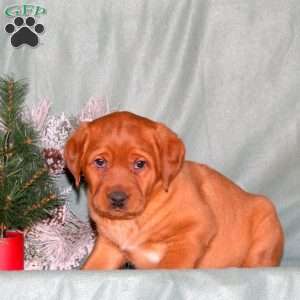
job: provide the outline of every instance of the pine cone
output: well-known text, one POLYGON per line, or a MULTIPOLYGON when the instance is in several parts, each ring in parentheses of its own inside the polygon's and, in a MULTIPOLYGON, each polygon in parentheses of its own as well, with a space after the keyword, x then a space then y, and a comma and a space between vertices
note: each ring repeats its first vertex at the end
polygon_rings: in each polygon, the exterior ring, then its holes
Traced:
POLYGON ((49 149, 43 149, 43 155, 45 159, 46 165, 48 166, 50 174, 55 175, 57 175, 63 173, 63 170, 65 165, 64 161, 63 156, 60 150, 52 148, 47 148, 49 149))

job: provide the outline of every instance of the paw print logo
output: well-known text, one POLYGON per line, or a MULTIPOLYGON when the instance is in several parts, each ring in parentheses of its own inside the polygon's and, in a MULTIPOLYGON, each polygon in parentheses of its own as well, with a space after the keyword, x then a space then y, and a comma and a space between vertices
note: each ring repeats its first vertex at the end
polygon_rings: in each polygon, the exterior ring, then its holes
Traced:
POLYGON ((34 18, 32 17, 27 17, 25 21, 22 17, 16 17, 14 20, 14 24, 10 24, 12 23, 6 25, 5 30, 7 33, 12 34, 11 39, 11 43, 13 47, 18 47, 24 44, 26 44, 32 47, 34 47, 38 45, 39 41, 38 35, 44 32, 44 26, 41 24, 35 24, 36 22, 34 18))

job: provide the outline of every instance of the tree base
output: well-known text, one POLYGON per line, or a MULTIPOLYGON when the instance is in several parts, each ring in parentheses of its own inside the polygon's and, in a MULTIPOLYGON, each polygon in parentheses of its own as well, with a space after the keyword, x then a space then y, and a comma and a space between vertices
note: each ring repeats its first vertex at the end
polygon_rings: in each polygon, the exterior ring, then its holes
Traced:
POLYGON ((0 238, 0 270, 24 270, 24 238, 23 233, 15 231, 8 231, 5 238, 0 238))

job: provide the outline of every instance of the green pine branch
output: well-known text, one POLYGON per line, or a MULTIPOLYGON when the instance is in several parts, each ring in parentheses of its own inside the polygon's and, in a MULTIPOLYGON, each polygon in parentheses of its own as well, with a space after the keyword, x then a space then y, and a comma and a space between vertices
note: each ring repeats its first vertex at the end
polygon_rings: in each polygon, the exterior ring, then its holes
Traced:
POLYGON ((11 229, 16 229, 23 230, 38 221, 48 217, 53 209, 62 203, 62 200, 57 196, 58 194, 54 180, 49 174, 42 155, 41 150, 38 146, 38 134, 30 123, 24 121, 22 116, 27 88, 27 84, 23 81, 16 81, 12 78, 0 78, 0 122, 3 129, 0 133, 0 236, 4 235, 6 230, 11 229))

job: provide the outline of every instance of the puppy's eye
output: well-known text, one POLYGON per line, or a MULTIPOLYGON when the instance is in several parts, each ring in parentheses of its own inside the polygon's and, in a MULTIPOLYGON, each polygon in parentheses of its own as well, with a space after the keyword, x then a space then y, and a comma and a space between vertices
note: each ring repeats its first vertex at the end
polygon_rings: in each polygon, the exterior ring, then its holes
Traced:
POLYGON ((146 164, 146 161, 142 160, 136 160, 134 163, 134 169, 139 170, 144 168, 146 164))
POLYGON ((94 162, 97 168, 105 168, 107 165, 107 161, 105 159, 97 158, 94 162))

